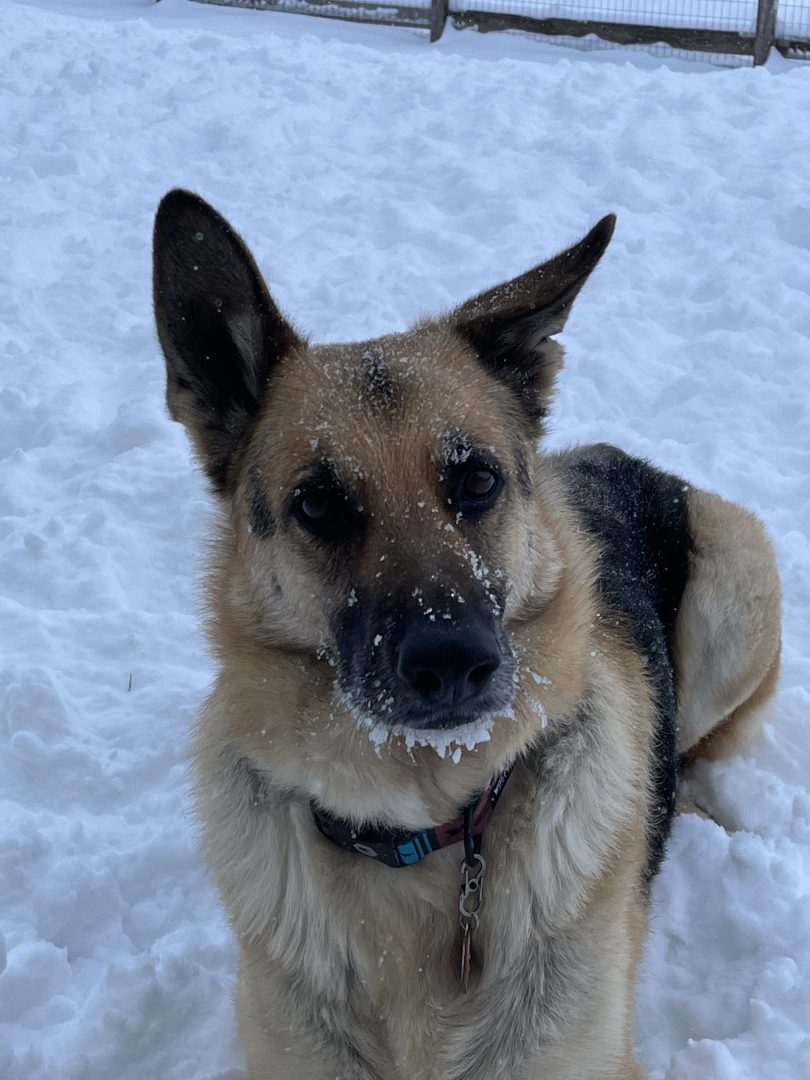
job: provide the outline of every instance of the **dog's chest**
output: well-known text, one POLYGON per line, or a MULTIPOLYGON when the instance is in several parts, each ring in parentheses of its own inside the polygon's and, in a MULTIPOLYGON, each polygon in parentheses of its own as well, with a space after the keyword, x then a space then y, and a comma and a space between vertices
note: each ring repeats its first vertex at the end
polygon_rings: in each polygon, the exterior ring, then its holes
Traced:
MULTIPOLYGON (((496 980, 489 978, 487 959, 496 960, 495 951, 502 947, 503 925, 494 930, 483 921, 473 940, 473 961, 469 990, 465 995, 461 981, 462 936, 457 914, 456 860, 454 860, 444 910, 424 907, 418 912, 406 900, 401 914, 393 904, 387 911, 365 919, 351 943, 358 984, 354 1004, 360 1006, 360 1020, 378 1032, 380 1059, 384 1064, 379 1080, 437 1080, 488 1075, 481 1071, 482 1049, 503 1039, 504 997, 517 1001, 525 990, 519 984, 527 975, 526 966, 514 971, 514 984, 507 993, 503 974, 496 980)), ((528 883, 508 882, 508 900, 528 911, 531 907, 528 883)), ((497 904, 494 897, 487 914, 502 921, 505 896, 497 904)), ((521 1034, 513 1030, 513 1052, 520 1052, 521 1034)), ((530 965, 535 968, 541 960, 536 951, 530 965)))
MULTIPOLYGON (((504 1067, 515 1080, 546 1044, 555 1044, 581 1011, 593 957, 585 964, 585 939, 575 926, 591 880, 597 879, 618 835, 638 810, 638 786, 619 733, 628 702, 602 693, 597 717, 564 725, 532 766, 517 767, 483 840, 487 864, 484 903, 469 994, 463 995, 459 979, 461 935, 458 910, 461 847, 436 852, 415 867, 394 870, 331 845, 318 834, 307 807, 294 807, 269 793, 267 800, 239 799, 240 812, 225 815, 222 834, 229 841, 213 849, 222 881, 239 889, 242 924, 249 934, 260 928, 268 961, 266 999, 282 1030, 287 1023, 319 1040, 313 1054, 335 1059, 336 1075, 357 1080, 478 1080, 502 1075, 504 1067)), ((236 769, 218 790, 236 792, 249 782, 249 771, 236 769)), ((209 809, 220 816, 229 806, 221 795, 209 809)))
POLYGON ((523 1070, 580 1015, 587 978, 583 950, 575 935, 543 936, 535 920, 538 908, 529 883, 515 875, 491 885, 494 891, 474 943, 476 955, 468 994, 463 993, 459 976, 461 936, 455 919, 410 923, 406 935, 382 919, 374 932, 353 941, 359 984, 353 998, 358 1024, 376 1033, 377 1062, 370 1058, 368 1080, 475 1080, 499 1076, 523 1077, 523 1070))
MULTIPOLYGON (((538 895, 538 879, 551 879, 553 870, 516 855, 534 849, 537 823, 530 806, 521 798, 518 806, 503 805, 504 813, 485 835, 483 848, 488 858, 482 919, 473 939, 473 963, 468 994, 463 993, 460 976, 462 937, 458 913, 461 852, 454 850, 441 854, 442 865, 421 865, 429 873, 420 887, 412 887, 412 872, 386 871, 384 881, 393 887, 386 900, 347 922, 348 948, 357 984, 347 1004, 360 1026, 375 1033, 380 1063, 379 1080, 469 1080, 498 1075, 504 1065, 514 1069, 534 1056, 541 1042, 556 1038, 561 1017, 574 1018, 583 992, 582 953, 574 934, 550 934, 542 924, 559 912, 551 912, 552 891, 544 898, 538 895)), ((515 789, 527 786, 525 775, 515 789)))

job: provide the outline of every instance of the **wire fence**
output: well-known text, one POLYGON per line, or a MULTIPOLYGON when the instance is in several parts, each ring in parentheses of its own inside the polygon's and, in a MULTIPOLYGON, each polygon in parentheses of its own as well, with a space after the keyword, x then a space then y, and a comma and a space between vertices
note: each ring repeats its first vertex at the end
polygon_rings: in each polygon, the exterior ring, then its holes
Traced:
POLYGON ((549 0, 410 0, 405 4, 367 0, 196 0, 202 2, 371 23, 428 29, 431 41, 439 40, 449 18, 456 28, 472 27, 482 32, 499 31, 516 32, 549 42, 590 50, 618 47, 640 48, 660 56, 698 58, 723 65, 765 64, 773 48, 792 59, 810 60, 810 0, 549 0))
POLYGON ((781 0, 777 7, 776 28, 776 45, 784 55, 792 58, 810 60, 810 0, 781 0))

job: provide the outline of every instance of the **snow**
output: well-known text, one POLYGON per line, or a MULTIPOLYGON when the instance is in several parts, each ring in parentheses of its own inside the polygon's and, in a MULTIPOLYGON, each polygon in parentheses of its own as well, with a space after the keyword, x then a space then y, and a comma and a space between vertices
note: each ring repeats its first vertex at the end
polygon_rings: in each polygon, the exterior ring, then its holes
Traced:
POLYGON ((163 372, 150 317, 150 229, 156 201, 174 184, 198 189, 247 235, 280 303, 317 340, 370 337, 472 295, 578 239, 605 211, 618 212, 617 235, 571 316, 550 444, 608 439, 758 510, 775 538, 785 585, 785 668, 774 722, 743 757, 695 769, 687 788, 715 819, 681 816, 654 894, 652 930, 639 993, 637 1049, 653 1080, 802 1080, 810 1075, 810 752, 806 733, 810 703, 810 437, 807 353, 810 334, 810 67, 774 58, 767 68, 723 71, 616 51, 580 54, 515 37, 453 32, 430 48, 423 33, 164 1, 8 0, 0 9, 0 226, 2 641, 0 650, 0 1076, 7 1080, 234 1080, 243 1074, 230 1003, 234 952, 227 926, 195 853, 186 761, 188 729, 213 672, 198 628, 196 578, 212 508, 182 431, 163 412, 163 372))
POLYGON ((449 757, 456 765, 461 759, 462 749, 474 750, 479 744, 490 740, 493 725, 497 719, 506 720, 514 720, 514 715, 511 710, 506 713, 501 713, 496 717, 487 715, 476 721, 465 724, 451 730, 441 729, 415 729, 395 725, 389 726, 381 724, 370 726, 369 737, 373 745, 379 749, 392 738, 402 738, 408 751, 418 746, 431 747, 440 758, 449 757))

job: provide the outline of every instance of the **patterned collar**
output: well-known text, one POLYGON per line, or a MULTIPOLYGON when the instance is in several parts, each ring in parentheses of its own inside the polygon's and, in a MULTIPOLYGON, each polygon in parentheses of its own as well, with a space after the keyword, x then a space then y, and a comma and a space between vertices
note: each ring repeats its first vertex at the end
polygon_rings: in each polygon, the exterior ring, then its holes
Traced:
POLYGON ((458 817, 447 823, 425 830, 413 832, 382 827, 354 828, 348 821, 334 817, 312 803, 311 808, 316 826, 323 835, 341 848, 367 856, 393 868, 400 868, 415 864, 434 851, 462 842, 468 845, 472 838, 479 838, 491 819, 512 770, 511 766, 500 774, 486 790, 472 799, 458 817))

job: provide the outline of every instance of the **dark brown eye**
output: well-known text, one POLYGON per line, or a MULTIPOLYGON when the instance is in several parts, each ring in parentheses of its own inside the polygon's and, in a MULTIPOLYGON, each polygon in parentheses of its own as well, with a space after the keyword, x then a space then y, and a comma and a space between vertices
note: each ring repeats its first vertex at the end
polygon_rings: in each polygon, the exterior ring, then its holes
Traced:
POLYGON ((498 475, 490 468, 475 468, 466 474, 462 486, 462 498, 469 500, 484 500, 491 496, 498 484, 498 475))
POLYGON ((336 542, 358 536, 362 526, 362 514, 345 491, 337 485, 322 486, 317 482, 310 487, 298 489, 293 493, 291 508, 292 515, 304 529, 312 535, 322 540, 336 542))
POLYGON ((322 522, 330 516, 335 507, 334 498, 329 492, 321 491, 312 491, 303 495, 300 501, 300 509, 303 516, 312 522, 322 522))

